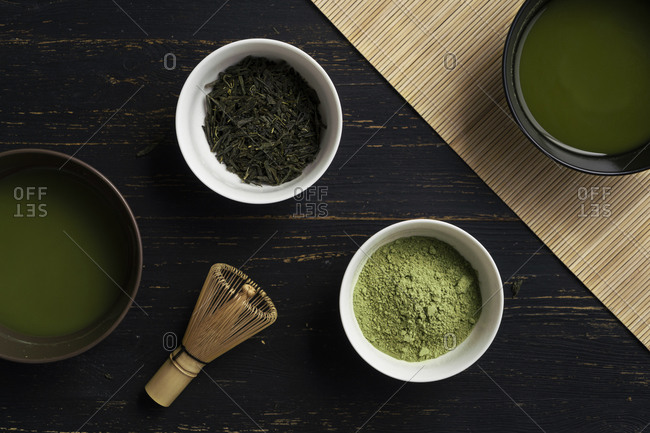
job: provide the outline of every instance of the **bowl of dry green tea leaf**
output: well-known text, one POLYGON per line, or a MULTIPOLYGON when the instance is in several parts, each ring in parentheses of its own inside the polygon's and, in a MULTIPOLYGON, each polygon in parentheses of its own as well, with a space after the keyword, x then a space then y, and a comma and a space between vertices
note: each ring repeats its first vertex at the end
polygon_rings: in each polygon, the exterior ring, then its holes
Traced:
POLYGON ((340 296, 340 311, 343 327, 353 347, 362 358, 380 372, 402 381, 423 382, 441 380, 462 372, 479 359, 494 340, 502 318, 504 299, 501 281, 497 267, 486 249, 472 236, 456 226, 440 221, 417 219, 402 222, 386 227, 368 239, 353 257, 344 275, 340 296))
POLYGON ((181 151, 189 167, 206 186, 223 196, 240 202, 256 204, 272 203, 288 199, 301 193, 317 182, 329 166, 337 151, 342 131, 342 112, 336 89, 324 69, 311 57, 300 49, 283 42, 267 39, 247 39, 225 45, 204 58, 192 71, 181 90, 176 112, 176 134, 181 151))

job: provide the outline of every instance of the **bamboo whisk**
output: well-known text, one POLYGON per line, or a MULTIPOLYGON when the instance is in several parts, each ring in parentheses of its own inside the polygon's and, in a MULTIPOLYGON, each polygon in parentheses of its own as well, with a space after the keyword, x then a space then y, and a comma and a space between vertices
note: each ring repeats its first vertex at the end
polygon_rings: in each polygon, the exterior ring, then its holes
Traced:
POLYGON ((203 366, 273 323, 277 318, 277 311, 272 301, 261 288, 246 275, 234 267, 224 264, 216 264, 211 267, 196 304, 180 347, 176 348, 167 360, 144 388, 152 399, 162 406, 168 407, 200 371, 203 366))

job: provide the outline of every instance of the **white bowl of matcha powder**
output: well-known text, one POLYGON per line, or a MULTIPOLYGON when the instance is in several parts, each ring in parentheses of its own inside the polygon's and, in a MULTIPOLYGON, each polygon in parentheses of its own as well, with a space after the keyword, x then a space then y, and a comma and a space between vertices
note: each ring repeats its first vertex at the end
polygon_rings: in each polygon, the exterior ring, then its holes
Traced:
POLYGON ((344 276, 340 297, 340 312, 344 329, 352 345, 362 358, 377 370, 396 379, 415 382, 426 382, 444 379, 461 372, 478 360, 493 341, 501 321, 504 301, 501 279, 497 267, 486 249, 472 236, 456 226, 439 221, 418 219, 400 222, 385 228, 367 240, 352 258, 344 276))

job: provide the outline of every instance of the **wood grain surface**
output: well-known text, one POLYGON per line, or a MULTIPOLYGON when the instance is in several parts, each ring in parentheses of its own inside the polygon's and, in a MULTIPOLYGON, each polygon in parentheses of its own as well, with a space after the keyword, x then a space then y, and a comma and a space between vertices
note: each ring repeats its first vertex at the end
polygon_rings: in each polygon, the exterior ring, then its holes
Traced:
POLYGON ((123 192, 137 217, 144 244, 144 275, 137 300, 149 316, 134 306, 117 329, 99 345, 78 357, 52 364, 26 365, 0 361, 0 432, 357 432, 635 432, 650 431, 648 351, 580 282, 344 38, 309 1, 116 2, 59 1, 0 2, 0 150, 36 147, 74 154, 103 172, 123 192), (250 37, 269 37, 292 43, 313 56, 329 73, 339 92, 344 112, 344 135, 334 163, 317 185, 325 195, 320 201, 292 200, 265 206, 244 205, 219 197, 202 185, 186 167, 176 143, 173 122, 177 94, 190 71, 205 55, 228 42, 250 37), (342 275, 358 244, 390 223, 412 218, 434 218, 453 223, 473 234, 492 254, 503 278, 506 297, 503 322, 494 343, 480 361, 461 374, 441 382, 425 384, 404 383, 385 377, 364 363, 348 343, 338 318, 338 294, 342 275), (165 345, 182 334, 210 264, 222 261, 241 267, 267 291, 278 307, 279 319, 273 326, 210 364, 169 409, 158 408, 144 393, 144 386, 168 355, 165 345), (312 217, 303 214, 308 204, 324 204, 328 215, 312 217), (177 58, 175 68, 163 61, 169 52, 177 58), (515 281, 523 281, 517 297, 510 296, 515 281))
POLYGON ((496 1, 476 0, 454 1, 401 1, 313 0, 333 23, 467 163, 544 242, 593 293, 650 349, 650 214, 650 171, 624 176, 592 176, 564 167, 539 152, 523 134, 509 112, 502 84, 502 53, 508 29, 522 1, 496 1))

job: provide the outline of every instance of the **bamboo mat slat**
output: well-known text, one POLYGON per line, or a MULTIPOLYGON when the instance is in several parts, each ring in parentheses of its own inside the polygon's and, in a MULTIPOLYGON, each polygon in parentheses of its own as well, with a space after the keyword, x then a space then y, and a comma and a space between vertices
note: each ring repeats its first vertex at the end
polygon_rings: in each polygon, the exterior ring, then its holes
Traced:
POLYGON ((543 155, 524 136, 511 118, 501 83, 501 54, 509 26, 522 1, 492 0, 375 0, 311 0, 431 126, 604 304, 650 349, 650 182, 650 172, 620 177, 602 177, 583 174, 560 166, 543 155))

